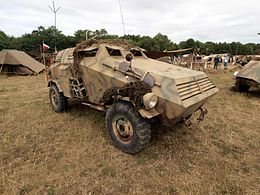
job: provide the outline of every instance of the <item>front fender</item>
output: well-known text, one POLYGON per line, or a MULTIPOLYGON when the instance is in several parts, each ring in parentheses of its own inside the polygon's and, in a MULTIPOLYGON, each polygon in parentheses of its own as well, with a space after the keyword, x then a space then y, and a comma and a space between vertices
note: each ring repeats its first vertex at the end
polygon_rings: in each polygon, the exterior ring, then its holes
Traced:
POLYGON ((143 118, 147 118, 150 119, 154 117, 159 115, 160 113, 156 110, 154 108, 150 110, 143 109, 139 109, 138 111, 141 115, 143 118))
POLYGON ((49 87, 53 84, 55 84, 57 87, 59 91, 59 92, 63 92, 61 88, 57 82, 58 81, 53 80, 49 80, 48 83, 47 87, 49 87))

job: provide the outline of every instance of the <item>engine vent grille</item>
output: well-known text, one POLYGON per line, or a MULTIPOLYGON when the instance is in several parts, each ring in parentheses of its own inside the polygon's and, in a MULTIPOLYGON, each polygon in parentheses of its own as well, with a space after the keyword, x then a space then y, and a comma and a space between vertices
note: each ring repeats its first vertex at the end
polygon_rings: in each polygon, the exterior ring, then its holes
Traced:
POLYGON ((177 89, 180 95, 181 100, 185 100, 200 94, 209 90, 216 87, 215 86, 211 81, 210 81, 208 77, 205 77, 197 80, 181 83, 177 84, 177 89))

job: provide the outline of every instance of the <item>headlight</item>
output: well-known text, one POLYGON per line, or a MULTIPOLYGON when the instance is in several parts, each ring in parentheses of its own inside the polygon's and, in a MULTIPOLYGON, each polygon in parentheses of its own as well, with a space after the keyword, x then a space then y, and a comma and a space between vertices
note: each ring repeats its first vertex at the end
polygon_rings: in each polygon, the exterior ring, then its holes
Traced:
POLYGON ((157 105, 158 99, 158 97, 152 93, 148 93, 144 95, 143 98, 143 104, 144 102, 145 109, 149 110, 153 108, 157 105))

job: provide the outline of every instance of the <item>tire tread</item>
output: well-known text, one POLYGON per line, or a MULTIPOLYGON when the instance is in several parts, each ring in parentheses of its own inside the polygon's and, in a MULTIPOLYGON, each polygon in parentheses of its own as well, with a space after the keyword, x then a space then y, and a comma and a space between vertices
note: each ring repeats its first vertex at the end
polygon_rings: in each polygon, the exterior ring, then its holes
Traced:
POLYGON ((151 137, 151 133, 150 126, 149 122, 142 118, 138 112, 132 104, 127 102, 117 102, 109 108, 106 115, 106 126, 109 134, 115 146, 124 152, 131 154, 134 154, 140 152, 149 142, 150 144, 151 137), (120 141, 116 140, 116 139, 113 132, 112 125, 109 123, 112 123, 113 116, 118 113, 120 113, 130 117, 133 124, 132 125, 136 134, 136 138, 135 138, 134 142, 128 145, 123 145, 120 141))

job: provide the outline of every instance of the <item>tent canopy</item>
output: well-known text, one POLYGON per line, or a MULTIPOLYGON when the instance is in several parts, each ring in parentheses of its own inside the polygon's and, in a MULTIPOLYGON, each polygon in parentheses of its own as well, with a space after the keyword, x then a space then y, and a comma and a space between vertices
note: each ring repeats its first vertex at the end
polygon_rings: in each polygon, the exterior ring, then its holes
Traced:
POLYGON ((0 53, 0 73, 12 73, 22 75, 26 75, 36 73, 38 73, 44 70, 44 65, 34 59, 24 52, 23 51, 13 50, 2 50, 0 53))
POLYGON ((147 57, 154 59, 156 59, 167 56, 173 56, 174 54, 181 53, 187 51, 192 51, 195 49, 193 48, 186 48, 188 49, 184 49, 169 51, 147 51, 143 52, 147 55, 147 57))

